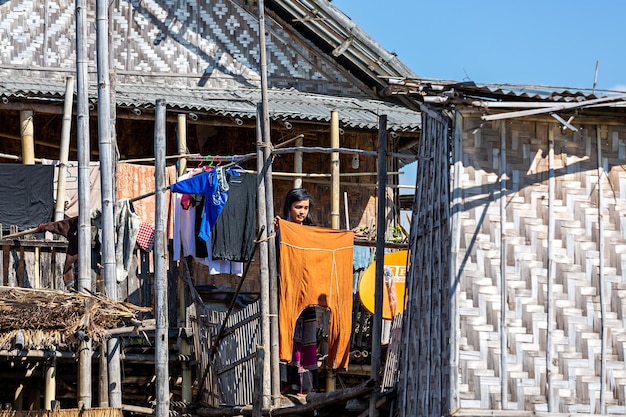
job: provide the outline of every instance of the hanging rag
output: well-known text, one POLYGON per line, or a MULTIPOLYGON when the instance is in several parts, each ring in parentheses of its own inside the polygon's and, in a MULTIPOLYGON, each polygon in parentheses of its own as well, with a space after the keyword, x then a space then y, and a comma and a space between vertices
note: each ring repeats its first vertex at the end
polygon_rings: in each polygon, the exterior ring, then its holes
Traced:
POLYGON ((66 251, 66 255, 63 272, 63 279, 66 287, 70 287, 74 281, 73 265, 78 258, 78 216, 73 217, 58 221, 39 224, 38 227, 38 232, 48 231, 65 237, 68 241, 68 245, 66 251))
POLYGON ((352 327, 352 284, 354 232, 344 231, 312 226, 305 226, 279 219, 280 241, 280 254, 279 265, 280 269, 279 318, 280 333, 279 338, 279 352, 280 360, 289 362, 292 360, 294 331, 298 317, 306 306, 317 305, 330 309, 330 315, 327 366, 333 369, 348 367, 349 345, 352 327))
POLYGON ((116 240, 115 250, 116 260, 116 273, 117 281, 120 282, 127 278, 137 240, 141 222, 141 218, 134 211, 129 199, 121 199, 116 204, 115 216, 116 240))

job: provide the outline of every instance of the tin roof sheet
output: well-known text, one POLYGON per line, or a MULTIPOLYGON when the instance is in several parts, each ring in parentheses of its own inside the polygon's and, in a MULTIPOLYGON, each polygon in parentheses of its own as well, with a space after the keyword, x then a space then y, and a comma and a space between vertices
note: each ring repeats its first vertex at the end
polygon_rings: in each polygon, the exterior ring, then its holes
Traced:
MULTIPOLYGON (((330 112, 336 110, 343 127, 363 129, 378 129, 378 115, 387 115, 389 131, 418 131, 421 125, 421 116, 419 112, 397 105, 378 100, 337 97, 305 93, 294 90, 286 90, 270 89, 268 93, 269 114, 272 119, 281 120, 296 120, 325 122, 330 120, 330 112)), ((116 89, 116 102, 119 107, 153 108, 157 99, 165 100, 169 108, 184 111, 206 112, 217 115, 245 118, 256 118, 256 104, 261 101, 261 89, 245 88, 223 90, 196 88, 175 88, 166 86, 135 84, 117 84, 116 89)), ((6 77, 0 80, 0 96, 9 99, 14 98, 22 100, 57 101, 63 100, 65 89, 65 83, 57 79, 17 77, 6 77)), ((92 85, 89 95, 94 103, 97 98, 97 89, 92 85)))

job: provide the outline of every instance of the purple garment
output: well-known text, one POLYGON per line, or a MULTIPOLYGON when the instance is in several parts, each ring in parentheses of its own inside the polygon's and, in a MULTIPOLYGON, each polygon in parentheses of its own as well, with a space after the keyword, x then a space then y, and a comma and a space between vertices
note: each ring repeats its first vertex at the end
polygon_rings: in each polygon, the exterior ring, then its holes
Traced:
POLYGON ((211 238, 211 231, 223 209, 227 201, 228 193, 220 188, 216 171, 213 169, 209 171, 175 183, 169 187, 172 192, 187 194, 202 194, 205 196, 204 201, 204 207, 198 236, 205 241, 209 242, 211 238))

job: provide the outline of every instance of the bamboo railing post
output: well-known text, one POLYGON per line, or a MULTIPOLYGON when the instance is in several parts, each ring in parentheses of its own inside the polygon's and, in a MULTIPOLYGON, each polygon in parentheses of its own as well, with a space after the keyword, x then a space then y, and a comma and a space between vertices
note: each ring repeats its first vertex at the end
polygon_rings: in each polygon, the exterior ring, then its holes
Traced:
POLYGON ((155 198, 155 251, 154 260, 155 282, 155 312, 156 316, 155 349, 156 395, 156 417, 169 417, 169 401, 168 337, 168 314, 166 256, 167 246, 166 226, 165 177, 166 118, 166 105, 164 100, 160 99, 156 101, 155 120, 155 143, 154 147, 155 159, 155 187, 157 191, 155 198))

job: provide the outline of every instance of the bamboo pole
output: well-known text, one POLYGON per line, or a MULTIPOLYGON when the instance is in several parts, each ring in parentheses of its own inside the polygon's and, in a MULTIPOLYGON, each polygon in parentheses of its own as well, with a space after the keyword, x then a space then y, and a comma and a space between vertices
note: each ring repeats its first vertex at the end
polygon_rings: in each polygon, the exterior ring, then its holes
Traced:
MULTIPOLYGON (((386 224, 386 182, 387 160, 387 115, 379 115, 378 150, 378 160, 377 219, 376 223, 377 227, 375 260, 376 264, 375 273, 375 284, 374 297, 375 301, 374 316, 372 326, 372 344, 371 348, 372 356, 371 361, 372 373, 371 377, 379 387, 380 383, 381 350, 382 330, 383 290, 384 264, 384 255, 386 224)), ((369 409, 369 417, 378 417, 378 411, 376 407, 378 397, 375 392, 370 396, 369 409)))
POLYGON ((178 174, 179 176, 183 175, 186 171, 187 164, 187 160, 184 155, 186 154, 187 150, 187 125, 186 121, 187 119, 185 114, 177 114, 178 140, 178 151, 179 155, 181 155, 178 159, 179 166, 178 167, 178 174))
MULTIPOLYGON (((78 260, 78 291, 90 291, 92 286, 91 271, 91 230, 90 207, 90 151, 88 66, 89 66, 88 52, 87 17, 87 0, 76 0, 76 71, 77 105, 77 149, 78 171, 78 243, 79 247, 78 260)), ((78 380, 78 408, 88 409, 92 408, 92 354, 91 341, 81 341, 80 346, 78 380)), ((105 380, 99 379, 99 390, 107 392, 107 379, 105 373, 105 380)), ((101 404, 105 396, 99 395, 101 405, 107 406, 108 402, 101 404)), ((107 369, 99 368, 101 378, 103 373, 107 369)))
MULTIPOLYGON (((271 138, 271 129, 269 115, 267 69, 267 57, 265 33, 265 27, 264 0, 259 0, 258 5, 261 79, 262 117, 263 160, 268 162, 265 174, 265 186, 266 212, 265 224, 266 228, 273 223, 274 214, 271 154, 272 143, 271 138)), ((270 233, 268 241, 269 297, 271 342, 270 349, 270 358, 271 380, 270 388, 272 404, 277 405, 280 399, 280 383, 278 339, 278 292, 276 250, 274 235, 270 233)), ((264 407, 269 404, 268 399, 264 399, 264 407)))
POLYGON ((23 382, 18 382, 14 394, 13 408, 18 411, 21 411, 23 408, 24 393, 24 389, 25 387, 23 382))
POLYGON ((554 245, 555 233, 555 219, 554 214, 555 192, 554 150, 554 126, 548 125, 548 171, 549 175, 548 184, 548 219, 547 242, 548 272, 547 283, 547 321, 546 344, 546 394, 547 398, 548 412, 554 412, 559 408, 555 403, 556 397, 552 394, 553 378, 553 355, 554 355, 552 338, 555 321, 553 296, 555 275, 554 245))
MULTIPOLYGON (((340 229, 340 211, 339 207, 340 197, 339 180, 340 166, 339 153, 334 151, 331 155, 331 164, 330 168, 331 174, 331 227, 334 229, 340 229)), ((332 111, 330 118, 330 130, 331 148, 339 148, 339 120, 337 111, 332 111)))
POLYGON ((66 79, 66 83, 64 107, 59 160, 59 167, 57 185, 56 201, 55 206, 54 221, 61 221, 64 217, 65 207, 66 179, 67 166, 69 154, 71 125, 74 90, 74 77, 69 75, 66 79))
POLYGON ((155 310, 156 316, 155 349, 156 395, 156 417, 169 417, 169 393, 168 342, 168 310, 166 258, 167 251, 166 218, 167 214, 164 188, 165 184, 165 158, 166 136, 166 105, 164 100, 160 99, 156 101, 155 118, 155 143, 154 147, 155 159, 155 186, 158 191, 155 197, 155 253, 154 260, 155 282, 155 310))
POLYGON ((52 410, 52 402, 55 401, 56 395, 56 358, 49 358, 49 362, 45 365, 45 380, 44 403, 44 410, 52 410))
MULTIPOLYGON (((114 219, 115 199, 113 185, 113 158, 110 104, 111 100, 110 91, 109 48, 108 28, 109 30, 108 2, 104 0, 96 0, 97 64, 98 92, 98 126, 101 180, 102 204, 102 261, 104 273, 104 279, 107 296, 113 300, 118 299, 117 288, 115 246, 114 219)), ((117 408, 121 406, 121 394, 120 339, 112 338, 107 341, 109 403, 110 407, 117 408)))
POLYGON ((262 397, 264 381, 263 374, 263 369, 265 361, 265 348, 262 346, 257 346, 256 349, 255 370, 254 377, 254 383, 252 417, 262 417, 263 402, 263 398, 262 397))
MULTIPOLYGON (((340 161, 338 152, 333 152, 331 155, 330 169, 331 177, 331 228, 336 229, 340 229, 340 161)), ((339 148, 339 119, 337 111, 332 111, 330 117, 330 143, 331 148, 339 148)), ((336 377, 333 369, 328 368, 326 376, 326 392, 332 392, 336 390, 336 377)))
POLYGON ((33 112, 32 110, 22 110, 20 113, 21 137, 22 143, 22 164, 34 164, 34 135, 33 112))
POLYGON ((501 306, 499 329, 501 355, 500 364, 500 389, 501 409, 508 409, 508 404, 507 387, 508 379, 506 359, 507 346, 506 325, 507 295, 506 272, 506 191, 507 187, 506 158, 506 125, 503 121, 500 126, 500 191, 499 195, 500 199, 500 280, 499 284, 500 288, 501 306))
MULTIPOLYGON (((264 239, 259 242, 259 262, 261 286, 260 290, 261 294, 261 345, 266 349, 271 346, 270 315, 270 305, 269 298, 270 286, 268 241, 264 239)), ((262 113, 261 106, 260 102, 257 107, 257 127, 256 131, 257 147, 257 168, 259 175, 257 182, 258 227, 266 227, 267 231, 266 201, 265 197, 266 193, 265 188, 266 184, 264 178, 261 173, 264 171, 264 162, 262 132, 262 113)), ((265 399, 271 394, 271 360, 264 360, 263 367, 263 409, 267 406, 265 399)))
POLYGON ((597 158, 597 171, 598 181, 597 185, 598 199, 598 227, 599 251, 598 284, 599 286, 601 315, 600 319, 601 327, 601 364, 600 387, 600 408, 597 413, 606 414, 606 384, 607 374, 606 370, 607 360, 607 349, 608 335, 606 321, 606 306, 607 298, 604 275, 604 206, 603 195, 602 178, 604 174, 602 159, 601 136, 601 126, 596 126, 597 158))
MULTIPOLYGON (((182 386, 181 387, 181 399, 183 403, 188 404, 192 403, 192 371, 186 362, 181 365, 182 386)), ((185 284, 183 279, 177 280, 178 300, 178 312, 179 328, 183 328, 187 327, 187 314, 185 295, 185 284)), ((178 154, 183 155, 187 150, 187 119, 185 114, 178 114, 177 118, 178 140, 178 154)), ((187 337, 179 337, 180 354, 187 355, 191 355, 191 347, 187 337)), ((186 171, 187 161, 185 157, 178 158, 178 176, 183 175, 186 171)))
MULTIPOLYGON (((460 112, 455 112, 454 121, 453 151, 454 176, 451 195, 452 199, 451 228, 451 248, 449 280, 450 284, 450 302, 451 318, 449 334, 450 346, 450 373, 449 377, 450 391, 450 402, 449 406, 451 410, 460 408, 459 379, 459 341, 461 337, 460 320, 459 293, 457 283, 457 275, 461 265, 460 252, 462 229, 460 224, 461 218, 463 165, 462 160, 463 156, 462 147, 463 117, 460 112)), ((406 410, 406 381, 403 381, 403 393, 400 403, 400 409, 406 410)), ((411 309, 404 313, 404 319, 406 323, 411 323, 411 309)), ((417 224, 411 223, 411 236, 416 236, 417 224)), ((404 361, 402 374, 406 375, 408 361, 404 361)), ((403 346, 404 351, 408 352, 407 344, 408 338, 404 337, 405 342, 403 346)))
MULTIPOLYGON (((303 159, 303 153, 300 151, 295 151, 294 156, 294 172, 295 176, 293 186, 293 188, 302 188, 302 181, 303 165, 302 167, 303 159)), ((296 148, 303 146, 303 136, 296 138, 295 144, 296 148)))

